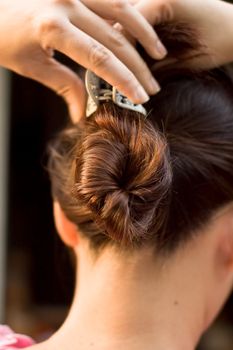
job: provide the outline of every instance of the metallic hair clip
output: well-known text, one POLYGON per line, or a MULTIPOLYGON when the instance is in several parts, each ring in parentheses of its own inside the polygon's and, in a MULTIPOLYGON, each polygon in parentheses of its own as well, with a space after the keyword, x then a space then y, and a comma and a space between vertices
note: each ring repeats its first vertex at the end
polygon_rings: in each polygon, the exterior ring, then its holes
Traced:
POLYGON ((98 107, 101 102, 112 101, 117 105, 122 108, 128 109, 142 114, 146 117, 147 113, 144 107, 140 104, 136 104, 132 103, 129 99, 121 94, 116 88, 112 86, 89 70, 87 70, 85 77, 85 83, 88 94, 88 98, 86 112, 86 116, 89 117, 96 111, 98 107))

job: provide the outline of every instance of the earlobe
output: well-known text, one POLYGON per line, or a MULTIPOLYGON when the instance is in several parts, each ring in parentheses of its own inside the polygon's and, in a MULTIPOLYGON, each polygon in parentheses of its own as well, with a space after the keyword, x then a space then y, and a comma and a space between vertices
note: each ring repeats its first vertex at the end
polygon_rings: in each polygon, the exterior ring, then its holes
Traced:
POLYGON ((63 242, 68 246, 73 248, 77 245, 79 240, 79 236, 76 225, 69 220, 66 216, 61 208, 59 203, 55 200, 53 204, 53 209, 55 224, 58 233, 63 242))

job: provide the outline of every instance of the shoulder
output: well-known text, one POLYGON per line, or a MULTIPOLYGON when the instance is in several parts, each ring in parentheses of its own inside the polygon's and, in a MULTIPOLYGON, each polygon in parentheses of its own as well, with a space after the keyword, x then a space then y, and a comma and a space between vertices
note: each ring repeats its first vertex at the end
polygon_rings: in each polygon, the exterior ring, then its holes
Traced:
POLYGON ((11 350, 29 347, 35 343, 32 338, 28 337, 28 336, 16 333, 9 328, 8 326, 4 325, 0 325, 0 350, 11 350))

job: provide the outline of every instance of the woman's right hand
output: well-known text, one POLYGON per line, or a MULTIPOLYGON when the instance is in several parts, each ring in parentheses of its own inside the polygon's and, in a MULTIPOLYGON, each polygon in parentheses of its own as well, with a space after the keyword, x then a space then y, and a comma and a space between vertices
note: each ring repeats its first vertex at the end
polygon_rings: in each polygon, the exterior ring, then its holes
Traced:
MULTIPOLYGON (((192 60, 192 64, 202 68, 210 68, 231 62, 233 61, 233 5, 221 0, 132 0, 132 2, 135 6, 153 26, 163 22, 176 21, 187 22, 196 29, 200 35, 200 39, 206 52, 192 60)), ((166 65, 166 60, 161 63, 166 65)))

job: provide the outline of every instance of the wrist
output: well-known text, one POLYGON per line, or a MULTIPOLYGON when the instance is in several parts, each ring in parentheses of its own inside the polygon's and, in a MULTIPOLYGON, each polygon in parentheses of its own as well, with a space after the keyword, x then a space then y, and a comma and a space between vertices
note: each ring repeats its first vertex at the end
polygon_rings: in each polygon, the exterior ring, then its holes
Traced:
POLYGON ((233 61, 233 5, 221 0, 174 0, 173 9, 174 7, 174 18, 182 21, 186 21, 196 28, 200 35, 200 38, 203 43, 208 49, 210 55, 213 59, 214 65, 221 65, 233 61))
POLYGON ((216 29, 218 36, 217 35, 219 42, 220 52, 218 52, 218 56, 221 64, 224 64, 229 63, 233 61, 233 4, 228 3, 224 1, 218 1, 221 2, 221 10, 219 10, 219 16, 221 21, 221 25, 219 22, 219 26, 216 29))

